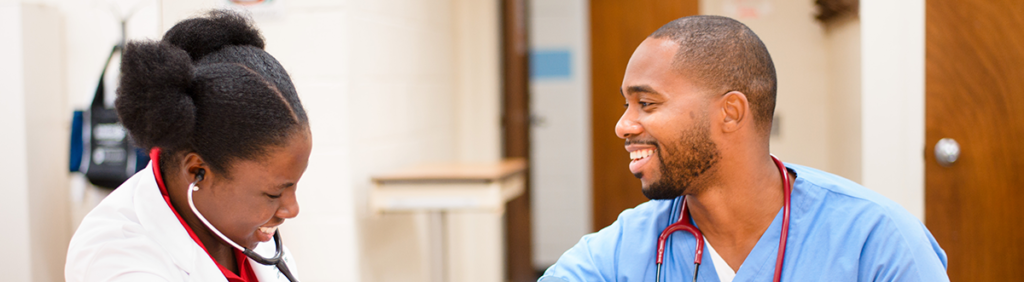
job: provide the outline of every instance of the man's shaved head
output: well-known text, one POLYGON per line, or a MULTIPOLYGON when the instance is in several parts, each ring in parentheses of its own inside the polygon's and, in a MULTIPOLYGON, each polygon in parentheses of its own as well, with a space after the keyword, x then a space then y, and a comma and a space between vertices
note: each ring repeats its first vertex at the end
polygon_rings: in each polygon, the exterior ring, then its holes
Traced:
POLYGON ((747 96, 755 122, 764 133, 769 132, 775 106, 776 92, 776 72, 771 58, 763 42, 745 25, 728 17, 700 15, 681 18, 666 24, 649 36, 651 38, 672 40, 680 46, 673 59, 673 67, 682 74, 688 76, 697 85, 718 95, 733 91, 741 92, 747 96))

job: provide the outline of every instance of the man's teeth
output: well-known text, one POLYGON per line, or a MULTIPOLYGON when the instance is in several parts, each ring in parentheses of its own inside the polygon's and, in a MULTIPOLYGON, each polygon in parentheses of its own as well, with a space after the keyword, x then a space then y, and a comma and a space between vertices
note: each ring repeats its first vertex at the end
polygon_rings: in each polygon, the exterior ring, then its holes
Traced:
POLYGON ((260 227, 259 230, 264 233, 267 234, 274 234, 276 231, 278 227, 276 226, 272 227, 260 227))
POLYGON ((653 154, 654 153, 654 149, 641 149, 643 150, 639 150, 631 152, 630 153, 630 158, 633 160, 637 160, 645 158, 653 154))

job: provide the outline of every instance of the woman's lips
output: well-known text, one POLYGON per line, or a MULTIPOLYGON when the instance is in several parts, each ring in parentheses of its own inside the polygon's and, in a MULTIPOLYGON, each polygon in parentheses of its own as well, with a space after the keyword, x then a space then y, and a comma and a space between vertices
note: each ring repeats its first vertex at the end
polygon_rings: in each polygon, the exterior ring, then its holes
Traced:
POLYGON ((261 242, 265 242, 270 241, 273 237, 274 234, 278 228, 278 226, 274 226, 270 227, 260 227, 256 233, 257 237, 257 239, 261 242))
POLYGON ((655 154, 656 149, 651 148, 649 149, 643 149, 637 150, 630 152, 631 161, 629 164, 629 168, 631 172, 635 175, 641 175, 641 171, 644 165, 648 163, 652 158, 656 157, 655 154))

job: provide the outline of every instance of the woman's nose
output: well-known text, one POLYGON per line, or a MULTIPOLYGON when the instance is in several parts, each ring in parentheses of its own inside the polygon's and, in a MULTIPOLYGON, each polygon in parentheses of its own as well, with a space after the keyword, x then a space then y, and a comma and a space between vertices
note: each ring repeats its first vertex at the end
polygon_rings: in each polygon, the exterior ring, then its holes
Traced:
POLYGON ((277 211, 276 214, 277 217, 285 219, 293 218, 297 216, 299 212, 299 205, 295 193, 291 193, 291 197, 282 197, 287 198, 282 204, 277 211))

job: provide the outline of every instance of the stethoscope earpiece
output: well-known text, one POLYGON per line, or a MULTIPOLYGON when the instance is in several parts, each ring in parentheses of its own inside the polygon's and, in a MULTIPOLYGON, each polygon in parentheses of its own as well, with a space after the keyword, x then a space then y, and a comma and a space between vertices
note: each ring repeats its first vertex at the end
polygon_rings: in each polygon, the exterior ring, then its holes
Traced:
POLYGON ((197 183, 203 180, 205 175, 205 169, 200 168, 197 172, 196 175, 195 181, 192 183, 190 191, 198 191, 199 189, 199 185, 198 187, 197 183))

